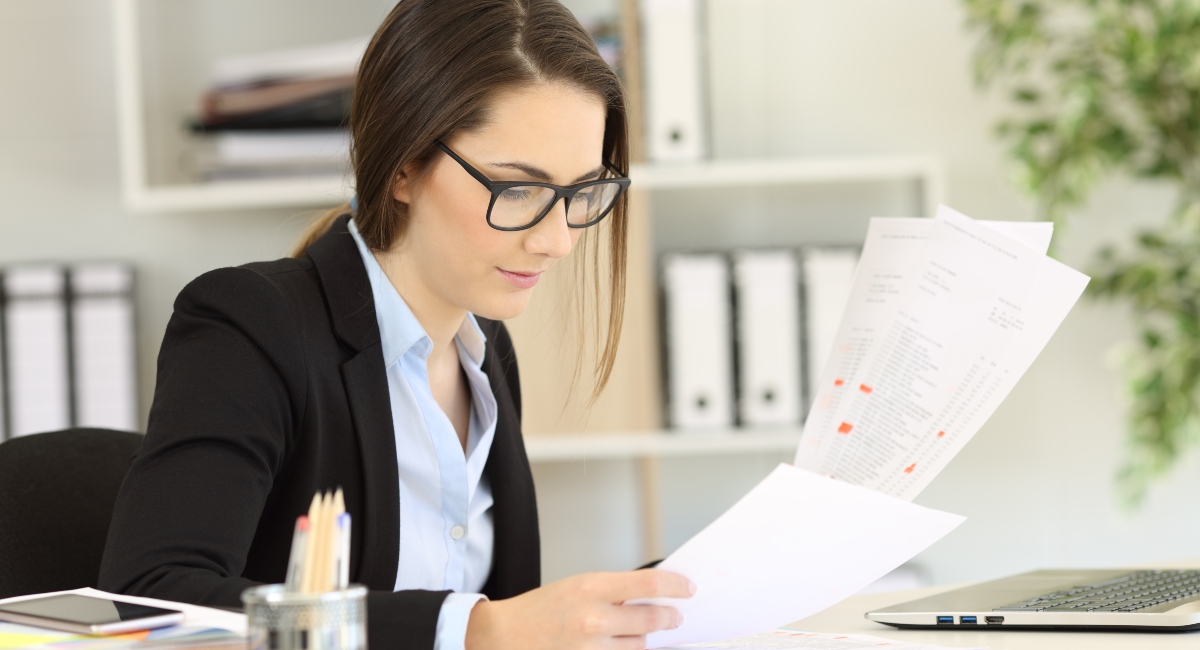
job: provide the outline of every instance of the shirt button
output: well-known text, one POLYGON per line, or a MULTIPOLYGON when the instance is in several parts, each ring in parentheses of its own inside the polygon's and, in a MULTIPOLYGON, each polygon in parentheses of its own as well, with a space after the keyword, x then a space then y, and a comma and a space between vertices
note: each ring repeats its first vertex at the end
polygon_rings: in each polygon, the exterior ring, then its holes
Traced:
POLYGON ((462 525, 456 525, 451 529, 450 534, 453 540, 459 540, 463 538, 466 533, 466 531, 462 525))

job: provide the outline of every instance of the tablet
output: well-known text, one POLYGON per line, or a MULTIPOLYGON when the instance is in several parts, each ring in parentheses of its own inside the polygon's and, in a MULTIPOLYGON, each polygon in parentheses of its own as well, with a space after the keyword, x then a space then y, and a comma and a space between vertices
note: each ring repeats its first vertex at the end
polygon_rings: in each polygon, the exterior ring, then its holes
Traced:
POLYGON ((32 599, 0 605, 0 620, 15 623, 82 634, 101 635, 124 633, 150 629, 183 623, 184 615, 180 611, 72 594, 63 594, 32 599))

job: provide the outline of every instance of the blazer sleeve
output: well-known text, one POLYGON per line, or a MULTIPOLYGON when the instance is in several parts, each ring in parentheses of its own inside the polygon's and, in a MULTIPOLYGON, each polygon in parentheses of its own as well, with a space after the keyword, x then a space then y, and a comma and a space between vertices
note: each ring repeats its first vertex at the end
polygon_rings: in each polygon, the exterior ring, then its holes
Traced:
MULTIPOLYGON (((101 590, 205 605, 240 606, 240 592, 256 583, 242 576, 263 508, 294 441, 292 433, 304 413, 307 381, 299 321, 285 297, 267 276, 248 268, 228 268, 207 273, 189 284, 179 295, 160 350, 156 388, 146 436, 118 494, 99 576, 101 590)), ((438 613, 447 592, 409 591, 379 592, 367 597, 370 647, 428 650, 433 647, 438 613)))

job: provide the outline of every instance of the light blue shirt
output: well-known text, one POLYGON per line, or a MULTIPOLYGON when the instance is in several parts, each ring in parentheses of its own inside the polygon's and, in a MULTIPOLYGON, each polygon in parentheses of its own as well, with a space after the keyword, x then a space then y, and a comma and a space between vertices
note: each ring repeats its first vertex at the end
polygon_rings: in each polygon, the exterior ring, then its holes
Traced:
POLYGON ((395 589, 454 590, 444 602, 438 618, 435 650, 463 650, 469 612, 484 595, 479 594, 491 571, 494 539, 492 487, 483 473, 496 428, 497 404, 486 375, 481 369, 486 339, 473 315, 468 313, 455 338, 459 360, 470 387, 472 403, 466 453, 452 424, 432 395, 426 364, 433 343, 383 271, 351 220, 348 226, 365 265, 374 300, 389 391, 397 453, 399 483, 400 529, 399 558, 395 589))

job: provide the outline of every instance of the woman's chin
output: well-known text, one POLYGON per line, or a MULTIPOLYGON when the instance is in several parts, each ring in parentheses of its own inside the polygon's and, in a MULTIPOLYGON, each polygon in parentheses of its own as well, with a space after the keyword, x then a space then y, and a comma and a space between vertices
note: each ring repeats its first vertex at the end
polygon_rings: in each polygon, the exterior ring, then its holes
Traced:
POLYGON ((509 292, 501 296, 494 296, 480 302, 476 309, 471 310, 472 314, 493 320, 507 320, 521 315, 527 309, 533 289, 527 289, 509 292))

